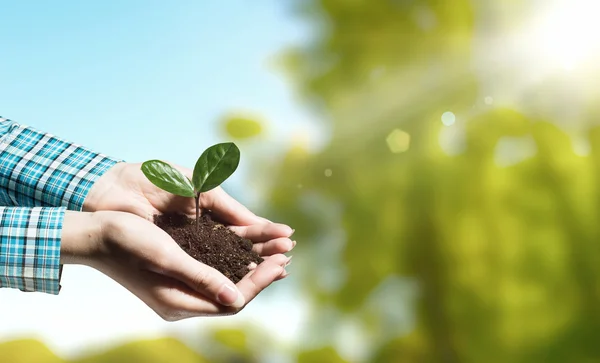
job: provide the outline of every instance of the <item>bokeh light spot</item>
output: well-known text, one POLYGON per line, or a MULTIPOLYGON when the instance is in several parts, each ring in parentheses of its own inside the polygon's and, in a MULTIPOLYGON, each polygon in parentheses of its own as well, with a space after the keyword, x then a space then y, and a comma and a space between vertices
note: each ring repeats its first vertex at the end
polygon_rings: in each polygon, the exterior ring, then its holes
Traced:
POLYGON ((488 96, 484 98, 484 101, 486 105, 492 105, 494 100, 493 99, 491 96, 488 96))
POLYGON ((453 125, 456 121, 456 117, 455 117, 454 113, 448 111, 448 112, 443 113, 441 120, 444 125, 449 126, 453 125))
POLYGON ((263 123, 258 117, 247 114, 231 114, 224 117, 221 122, 226 133, 229 137, 240 140, 249 139, 260 135, 263 131, 263 123))
POLYGON ((325 169, 324 173, 326 177, 331 177, 332 175, 332 170, 330 169, 325 169))
POLYGON ((409 149, 410 145, 410 135, 406 132, 399 129, 395 129, 387 136, 386 141, 389 148, 392 153, 400 153, 405 152, 409 149))

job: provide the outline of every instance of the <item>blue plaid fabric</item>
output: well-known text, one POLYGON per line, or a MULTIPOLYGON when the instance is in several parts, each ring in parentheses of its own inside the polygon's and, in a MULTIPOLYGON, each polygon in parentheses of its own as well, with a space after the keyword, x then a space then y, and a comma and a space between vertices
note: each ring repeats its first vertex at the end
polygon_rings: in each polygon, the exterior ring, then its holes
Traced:
POLYGON ((23 207, 0 207, 0 287, 9 287, 31 292, 33 291, 58 294, 60 287, 59 283, 61 274, 60 255, 60 243, 65 207, 56 208, 42 207, 27 208, 23 207))
POLYGON ((0 117, 0 206, 50 206, 54 207, 63 206, 70 210, 81 210, 87 193, 97 179, 118 161, 80 146, 64 141, 48 133, 43 133, 0 117))
POLYGON ((57 294, 60 288, 60 241, 65 209, 81 211, 86 196, 94 182, 117 162, 116 160, 53 136, 0 117, 0 207, 0 241, 0 287, 11 287, 26 291, 36 291, 57 294))

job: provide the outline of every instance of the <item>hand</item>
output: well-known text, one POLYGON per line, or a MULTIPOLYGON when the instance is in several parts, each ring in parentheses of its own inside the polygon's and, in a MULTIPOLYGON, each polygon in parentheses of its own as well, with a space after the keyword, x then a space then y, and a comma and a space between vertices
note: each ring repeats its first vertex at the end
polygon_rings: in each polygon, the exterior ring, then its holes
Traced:
MULTIPOLYGON (((83 207, 85 211, 94 211, 107 210, 129 212, 150 220, 154 214, 173 212, 185 214, 191 217, 195 216, 195 204, 193 199, 176 196, 160 189, 150 182, 141 171, 141 164, 119 163, 103 175, 94 185, 87 196, 83 207)), ((289 226, 270 222, 264 218, 258 217, 226 193, 222 188, 219 187, 200 195, 200 204, 202 208, 210 209, 215 214, 239 235, 254 242, 254 249, 260 256, 269 256, 275 254, 289 252, 296 244, 289 238, 293 232, 289 226)), ((174 165, 172 165, 191 178, 192 170, 174 165)))
POLYGON ((61 249, 61 263, 70 264, 83 264, 95 268, 113 279, 137 296, 165 320, 172 321, 196 316, 217 315, 228 315, 237 313, 261 291, 273 282, 285 275, 285 266, 290 260, 282 254, 275 254, 269 257, 235 285, 216 270, 195 260, 184 252, 170 236, 150 222, 132 214, 120 212, 97 212, 93 213, 67 212, 64 219, 61 249))

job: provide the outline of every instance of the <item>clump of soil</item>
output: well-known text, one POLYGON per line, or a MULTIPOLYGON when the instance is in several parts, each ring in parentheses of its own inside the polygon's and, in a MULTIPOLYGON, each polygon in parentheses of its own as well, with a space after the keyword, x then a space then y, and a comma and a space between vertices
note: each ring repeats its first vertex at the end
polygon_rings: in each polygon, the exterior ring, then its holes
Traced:
POLYGON ((252 250, 252 242, 237 235, 223 224, 219 223, 208 213, 203 213, 200 219, 200 225, 197 230, 195 220, 179 214, 171 214, 155 215, 154 220, 155 224, 169 234, 179 245, 184 251, 197 260, 218 270, 235 283, 239 282, 249 271, 248 266, 253 262, 259 265, 263 260, 257 253, 252 250))

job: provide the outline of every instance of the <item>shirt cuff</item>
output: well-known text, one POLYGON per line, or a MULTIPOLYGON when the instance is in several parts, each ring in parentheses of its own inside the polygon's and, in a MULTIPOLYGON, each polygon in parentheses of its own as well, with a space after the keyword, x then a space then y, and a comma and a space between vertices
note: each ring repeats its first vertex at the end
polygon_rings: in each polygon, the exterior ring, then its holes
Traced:
POLYGON ((120 160, 115 159, 99 153, 94 152, 82 146, 65 141, 48 133, 39 132, 33 128, 21 125, 6 119, 0 119, 0 136, 0 168, 0 205, 29 206, 65 207, 70 210, 82 211, 84 201, 89 191, 96 180, 120 160))
POLYGON ((39 207, 33 208, 11 207, 0 207, 0 287, 16 288, 28 292, 42 292, 50 294, 58 294, 60 290, 60 281, 62 269, 60 262, 60 249, 65 207, 51 208, 39 207))

